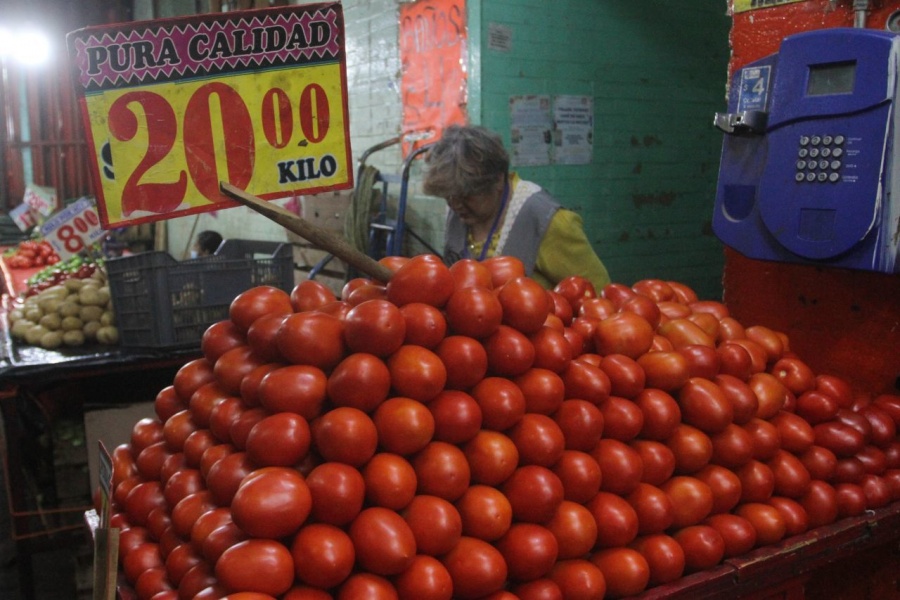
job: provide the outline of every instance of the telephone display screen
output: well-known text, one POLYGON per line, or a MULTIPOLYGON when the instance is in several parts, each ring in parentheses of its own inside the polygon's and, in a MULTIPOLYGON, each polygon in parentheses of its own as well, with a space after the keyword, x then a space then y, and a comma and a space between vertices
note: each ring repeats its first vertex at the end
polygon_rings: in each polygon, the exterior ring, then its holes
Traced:
POLYGON ((856 61, 834 63, 819 65, 810 65, 807 89, 807 96, 816 96, 853 93, 856 69, 856 61))

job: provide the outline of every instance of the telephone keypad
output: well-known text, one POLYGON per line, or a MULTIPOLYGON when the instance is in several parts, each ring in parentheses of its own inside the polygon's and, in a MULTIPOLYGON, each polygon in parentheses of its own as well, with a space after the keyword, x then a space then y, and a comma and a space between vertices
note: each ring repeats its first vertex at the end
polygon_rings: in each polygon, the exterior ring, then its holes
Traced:
POLYGON ((799 183, 805 182, 836 183, 840 181, 840 169, 842 165, 840 158, 843 154, 842 146, 846 139, 844 135, 827 135, 809 134, 811 135, 800 135, 797 154, 795 181, 799 183))

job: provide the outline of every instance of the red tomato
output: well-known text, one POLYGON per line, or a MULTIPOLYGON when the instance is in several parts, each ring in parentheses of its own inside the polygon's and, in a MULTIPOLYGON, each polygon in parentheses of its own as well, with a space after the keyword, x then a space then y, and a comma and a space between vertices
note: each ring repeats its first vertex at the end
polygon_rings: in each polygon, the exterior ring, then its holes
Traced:
POLYGON ((833 477, 837 463, 837 459, 834 453, 827 449, 821 446, 813 445, 799 457, 802 463, 809 473, 812 479, 816 479, 828 481, 833 477))
POLYGON ((723 559, 725 552, 725 543, 723 537, 715 528, 705 525, 692 525, 677 531, 672 535, 682 548, 685 556, 685 572, 689 573, 709 569, 717 565, 723 559))
POLYGON ((294 312, 290 296, 287 292, 272 286, 257 286, 239 294, 231 303, 229 310, 229 317, 239 330, 246 332, 257 319, 265 315, 278 314, 288 315, 294 312))
POLYGON ((396 397, 387 400, 376 409, 372 417, 376 427, 379 445, 383 450, 401 455, 410 455, 422 449, 432 440, 435 429, 435 420, 429 408, 415 400, 403 397, 396 397))
POLYGON ((379 506, 396 510, 401 510, 411 501, 416 492, 417 483, 415 470, 407 460, 397 454, 387 453, 377 453, 366 464, 362 470, 366 488, 366 498, 369 506, 379 506))
POLYGON ((268 410, 258 407, 241 411, 234 419, 229 428, 229 437, 235 448, 242 450, 246 449, 246 441, 253 426, 271 413, 268 410))
POLYGON ((377 447, 377 429, 373 421, 366 413, 351 407, 337 407, 327 412, 313 422, 311 428, 313 444, 324 460, 344 463, 357 467, 362 466, 374 455, 377 447))
POLYGON ((255 320, 246 333, 247 344, 253 351, 256 357, 265 362, 274 362, 283 360, 275 342, 275 338, 281 326, 288 315, 284 314, 268 314, 255 320))
POLYGON ((520 600, 563 600, 562 592, 559 586, 552 580, 548 578, 540 578, 535 580, 515 585, 511 588, 512 593, 516 595, 520 600))
POLYGON ((437 496, 451 502, 456 500, 468 489, 471 479, 471 472, 465 454, 456 446, 445 442, 433 441, 413 457, 412 463, 416 473, 418 483, 417 493, 437 496))
POLYGON ((489 372, 497 376, 512 377, 520 375, 529 369, 533 364, 535 356, 535 349, 529 338, 521 332, 506 325, 500 325, 496 331, 485 339, 484 346, 487 353, 489 372))
POLYGON ((439 560, 431 556, 417 555, 406 570, 394 578, 393 582, 401 599, 442 600, 450 600, 453 592, 453 583, 449 571, 439 560))
POLYGON ((293 469, 281 467, 265 467, 252 472, 242 480, 232 501, 231 508, 234 523, 252 537, 263 538, 279 538, 294 534, 304 522, 311 511, 312 497, 306 482, 300 474, 293 469))
POLYGON ((602 571, 590 561, 581 559, 559 560, 551 571, 549 576, 552 581, 556 583, 562 592, 563 598, 570 600, 603 600, 606 593, 606 583, 602 571))
POLYGON ((529 523, 516 523, 496 542, 495 546, 503 556, 508 568, 508 578, 513 581, 531 581, 544 576, 551 570, 557 560, 559 546, 556 538, 550 530, 540 525, 529 523))
POLYGON ((247 437, 247 455, 254 464, 260 467, 289 467, 301 462, 309 450, 310 442, 310 436, 309 425, 306 420, 298 414, 283 412, 264 418, 254 425, 247 437))
POLYGON ((363 598, 370 600, 399 600, 396 588, 388 579, 371 573, 360 572, 351 575, 337 590, 334 596, 334 600, 355 600, 363 598))
POLYGON ((454 279, 455 289, 461 289, 467 287, 481 287, 492 289, 493 287, 492 279, 490 270, 482 263, 470 258, 464 258, 450 265, 449 270, 454 279))
POLYGON ((612 597, 632 596, 644 590, 649 582, 650 574, 649 564, 641 553, 631 548, 608 548, 591 554, 591 562, 597 566, 603 573, 607 588, 607 593, 612 597))
POLYGON ((671 449, 663 443, 651 440, 636 439, 628 443, 639 454, 643 468, 642 482, 654 485, 658 485, 670 478, 675 471, 676 459, 671 449))
POLYGON ((274 369, 263 376, 258 388, 259 401, 263 407, 274 412, 293 412, 311 421, 320 415, 326 395, 328 377, 320 368, 308 365, 290 365, 274 369))
POLYGON ((153 542, 145 542, 138 545, 122 558, 121 565, 126 578, 130 583, 134 584, 142 574, 151 569, 164 569, 164 564, 158 544, 153 542))
POLYGON ((675 318, 661 323, 657 330, 659 334, 668 339, 676 350, 689 345, 699 345, 706 346, 711 348, 715 347, 715 339, 711 336, 698 325, 687 318, 675 318))
POLYGON ((447 322, 442 312, 434 306, 418 302, 414 302, 399 308, 406 323, 406 335, 404 339, 405 344, 419 345, 428 348, 434 348, 444 339, 447 329, 447 322))
POLYGON ((294 287, 290 294, 290 299, 294 312, 303 312, 317 309, 337 300, 335 294, 326 286, 320 282, 310 279, 302 281, 294 287))
POLYGON ((524 393, 514 382, 502 377, 486 377, 472 389, 471 394, 481 408, 482 426, 486 429, 501 431, 508 429, 517 423, 526 412, 526 403, 524 393))
POLYGON ((147 525, 149 514, 153 509, 166 506, 166 501, 163 491, 162 484, 158 481, 144 481, 136 484, 128 492, 124 500, 124 509, 127 514, 129 522, 135 525, 142 526, 147 525))
MULTIPOLYGON (((546 291, 534 280, 528 277, 516 277, 506 282, 497 292, 497 298, 502 308, 502 322, 507 325, 527 335, 535 333, 542 327, 552 308, 552 302, 546 291)), ((472 318, 471 313, 467 318, 472 318)))
POLYGON ((767 327, 760 325, 755 325, 745 328, 745 334, 748 339, 760 345, 765 350, 767 362, 774 363, 780 359, 784 352, 784 344, 777 332, 767 327))
MULTIPOLYGON (((756 365, 754 365, 752 356, 745 346, 737 340, 722 341, 716 348, 720 374, 730 376, 742 381, 748 380, 755 370, 756 365)), ((760 350, 760 361, 764 352, 760 350)))
POLYGON ((163 465, 168 458, 174 454, 164 440, 150 445, 142 450, 137 456, 134 462, 138 474, 145 480, 160 480, 163 465))
POLYGON ((583 504, 595 496, 599 490, 602 479, 600 467, 591 455, 577 450, 565 450, 557 463, 553 466, 552 470, 559 478, 563 486, 564 499, 583 504))
POLYGON ((207 535, 202 547, 202 554, 210 564, 214 564, 225 550, 249 538, 242 530, 231 521, 215 529, 207 535))
POLYGON ((292 541, 290 549, 297 577, 304 583, 322 588, 330 588, 341 584, 350 574, 354 566, 355 550, 351 537, 341 529, 332 525, 315 523, 306 525, 299 531, 292 541))
POLYGON ((204 384, 211 382, 216 378, 213 369, 214 364, 203 358, 190 361, 181 367, 176 373, 173 380, 173 387, 178 397, 186 405, 195 391, 204 384))
POLYGON ((183 400, 179 397, 175 390, 174 385, 170 385, 163 388, 157 395, 154 400, 154 410, 158 418, 161 422, 165 422, 169 417, 178 412, 187 408, 189 399, 183 400))
POLYGON ((345 343, 343 337, 343 323, 337 318, 321 312, 294 313, 285 319, 275 338, 276 344, 281 354, 287 361, 299 365, 309 365, 325 370, 331 369, 341 361, 345 352, 345 343))
POLYGON ((865 474, 860 481, 860 485, 866 498, 866 508, 871 510, 885 506, 892 501, 892 492, 890 487, 885 479, 879 475, 865 474))
POLYGON ((535 464, 551 468, 560 458, 565 448, 565 441, 563 431, 555 421, 547 415, 528 412, 509 430, 509 436, 518 450, 520 465, 535 464))
POLYGON ((526 412, 549 415, 556 411, 562 403, 565 395, 565 383, 559 375, 551 370, 539 368, 531 368, 513 380, 522 391, 526 401, 526 412))
POLYGON ((130 438, 131 446, 134 453, 139 454, 141 450, 152 444, 163 441, 163 426, 160 420, 148 417, 138 420, 132 428, 130 438))
POLYGON ((799 501, 807 513, 809 521, 809 526, 811 529, 832 523, 836 520, 838 512, 837 507, 837 499, 835 489, 830 485, 822 481, 815 480, 810 483, 808 492, 799 501))
POLYGON ((602 490, 622 495, 626 495, 630 493, 640 484, 643 472, 643 465, 639 453, 628 445, 615 439, 601 439, 590 455, 598 462, 603 476, 601 486, 602 490))
POLYGON ((858 429, 839 421, 835 420, 817 424, 814 428, 815 436, 815 443, 830 450, 838 457, 850 457, 859 452, 865 445, 865 436, 858 429))
POLYGON ((487 542, 464 535, 452 550, 440 559, 449 573, 453 582, 453 596, 464 600, 479 598, 500 590, 506 581, 508 574, 506 562, 499 550, 487 542))
POLYGON ((751 502, 760 503, 764 502, 770 498, 774 492, 775 486, 775 477, 771 468, 765 463, 755 460, 750 461, 736 470, 736 472, 741 481, 742 492, 741 501, 746 503, 751 502))
POLYGON ((710 436, 713 446, 712 463, 734 469, 741 466, 753 458, 753 440, 749 433, 742 427, 734 424, 729 424, 722 431, 710 436))
POLYGON ((713 495, 713 503, 710 514, 727 513, 738 504, 741 499, 742 491, 741 479, 732 471, 719 465, 709 465, 691 475, 710 487, 713 495))
MULTIPOLYGON (((238 397, 229 396, 214 406, 210 413, 209 420, 209 431, 210 437, 208 441, 209 445, 231 441, 231 427, 247 410, 246 406, 242 399, 238 397)), ((197 466, 190 461, 200 458, 191 455, 192 450, 189 446, 190 439, 196 434, 192 434, 185 440, 184 449, 187 460, 193 466, 197 466)), ((199 451, 201 456, 206 447, 193 449, 195 452, 199 451)), ((197 434, 207 430, 198 430, 197 434)))
POLYGON ((675 581, 683 576, 685 565, 685 559, 684 552, 680 544, 671 536, 662 534, 637 537, 629 546, 640 553, 647 562, 649 570, 649 577, 648 584, 654 586, 675 581))
POLYGON ((753 440, 755 459, 765 461, 771 459, 781 447, 781 436, 779 431, 775 425, 768 421, 756 418, 753 418, 743 426, 751 436, 753 440))
POLYGON ((639 295, 625 301, 620 310, 623 312, 632 312, 644 318, 651 326, 655 330, 659 324, 662 316, 659 305, 655 301, 645 296, 639 295))
POLYGON ((617 313, 598 322, 594 334, 594 341, 597 352, 604 355, 613 354, 621 354, 636 359, 649 350, 653 341, 654 328, 644 317, 629 311, 617 313))
POLYGON ((554 288, 554 292, 559 294, 568 301, 574 310, 578 310, 583 300, 597 297, 597 292, 593 285, 588 280, 583 277, 575 275, 576 276, 568 276, 559 281, 554 288))
POLYGON ((422 402, 427 402, 435 398, 444 388, 447 377, 447 371, 441 359, 433 352, 423 347, 412 345, 404 345, 388 358, 387 364, 390 374, 390 382, 398 395, 409 397, 422 402))
POLYGON ((294 582, 294 565, 291 553, 283 544, 274 540, 262 539, 249 539, 239 543, 224 551, 215 564, 215 574, 217 579, 229 589, 237 591, 253 591, 277 596, 287 591, 294 582))
POLYGON ((837 403, 839 407, 849 407, 852 402, 852 391, 849 384, 844 380, 836 376, 824 374, 816 376, 816 390, 825 394, 833 398, 837 403))
POLYGON ((860 515, 864 513, 867 508, 867 499, 862 487, 856 484, 850 483, 839 483, 834 486, 835 492, 835 497, 838 511, 837 516, 841 518, 860 515))
POLYGON ((716 530, 722 538, 724 543, 723 558, 729 558, 747 553, 755 547, 757 538, 757 533, 752 523, 744 517, 733 514, 723 513, 713 515, 704 520, 703 524, 716 530))
POLYGON ((797 397, 795 409, 795 413, 811 424, 815 425, 834 419, 840 407, 837 400, 834 397, 827 393, 815 390, 811 390, 801 394, 797 397))
POLYGON ((769 421, 777 427, 781 440, 781 447, 786 450, 800 456, 813 446, 815 439, 815 434, 811 425, 804 419, 796 414, 785 411, 781 411, 769 421))
POLYGON ((814 389, 816 385, 816 376, 807 364, 797 358, 791 357, 783 357, 776 362, 772 367, 770 371, 789 391, 798 396, 807 391, 814 389))
POLYGON ((511 503, 514 520, 535 523, 543 523, 552 518, 563 499, 564 493, 562 483, 557 475, 547 468, 536 465, 525 465, 517 468, 513 473, 503 484, 501 489, 511 503))
POLYGON ((396 270, 387 285, 387 299, 399 307, 412 303, 423 303, 439 308, 445 305, 454 289, 454 280, 448 267, 435 255, 424 254, 413 257, 396 270))
POLYGON ((713 382, 700 378, 692 378, 680 389, 678 398, 683 421, 707 433, 716 433, 725 429, 733 420, 734 413, 732 405, 720 387, 713 382))
POLYGON ((179 585, 185 574, 192 568, 204 560, 194 549, 191 544, 184 543, 177 546, 169 552, 165 560, 165 569, 168 575, 168 580, 176 586, 179 585))
POLYGON ((660 488, 670 499, 673 511, 672 527, 681 528, 697 524, 707 517, 712 511, 714 500, 713 492, 707 484, 697 478, 688 476, 676 476, 661 484, 660 488))
POLYGON ((604 427, 604 420, 603 413, 594 405, 584 400, 578 399, 570 399, 562 402, 552 416, 563 432, 566 450, 579 450, 585 452, 589 452, 596 446, 602 435, 604 427))
POLYGON ((881 406, 888 406, 882 401, 882 405, 876 404, 872 404, 861 408, 858 412, 867 419, 871 427, 871 442, 876 446, 884 448, 894 442, 897 437, 897 426, 889 411, 881 406))
POLYGON ((720 371, 720 359, 718 354, 714 348, 696 344, 694 345, 685 345, 676 351, 686 359, 689 377, 703 377, 712 381, 720 371))
POLYGON ((689 474, 695 472, 708 464, 712 457, 713 447, 711 439, 701 430, 686 424, 676 426, 674 433, 665 442, 674 455, 676 463, 675 472, 682 474, 689 474))
POLYGON ((640 434, 642 438, 661 441, 669 439, 681 421, 681 410, 678 404, 672 396, 661 390, 649 388, 639 393, 633 402, 641 411, 643 415, 643 422, 640 434))
MULTIPOLYGON (((750 375, 758 373, 764 372, 767 364, 768 356, 765 349, 759 344, 749 339, 743 338, 737 338, 730 340, 721 346, 730 345, 737 345, 743 348, 750 357, 750 375)), ((721 356, 724 364, 725 355, 721 356)), ((736 373, 732 373, 736 376, 740 376, 736 373)))
POLYGON ((637 361, 645 373, 646 387, 669 391, 679 389, 687 383, 691 376, 691 370, 689 361, 682 353, 673 351, 660 351, 656 352, 649 352, 639 357, 637 361))
POLYGON ((406 320, 398 307, 388 301, 379 299, 373 299, 358 304, 349 310, 343 319, 344 328, 343 335, 348 348, 354 352, 366 352, 383 358, 395 352, 401 346, 406 335, 406 320))
POLYGON ((735 509, 735 514, 748 520, 757 532, 757 546, 764 546, 773 544, 784 538, 786 531, 786 525, 780 511, 772 505, 756 502, 749 502, 741 505, 735 509))
POLYGON ((694 313, 686 317, 692 322, 709 335, 712 340, 716 339, 718 332, 719 320, 711 314, 705 313, 694 313))
POLYGON ((798 458, 791 453, 780 449, 773 458, 766 463, 772 471, 774 478, 774 494, 791 498, 798 498, 805 494, 811 480, 809 473, 798 458))
POLYGON ((549 289, 547 292, 551 305, 551 314, 558 318, 563 327, 569 326, 574 316, 575 311, 570 303, 560 294, 549 289))
POLYGON ((590 323, 589 333, 593 339, 593 334, 596 330, 596 325, 601 321, 612 316, 618 312, 618 309, 612 301, 604 298, 590 298, 582 301, 581 305, 577 312, 578 319, 573 319, 573 325, 576 325, 575 321, 579 321, 583 324, 590 323))
POLYGON ((415 540, 412 530, 399 514, 386 508, 378 507, 369 507, 360 512, 350 525, 349 533, 356 551, 356 557, 359 565, 366 570, 379 575, 393 575, 403 572, 410 564, 415 554, 415 540))
POLYGON ((670 527, 674 518, 673 509, 670 498, 658 487, 644 483, 640 483, 631 493, 626 496, 626 500, 632 505, 638 517, 640 535, 645 535, 653 533, 661 533, 670 527))
POLYGON ((473 485, 466 490, 454 504, 462 522, 462 534, 492 543, 507 533, 512 523, 512 506, 506 496, 498 489, 487 485, 473 485))
POLYGON ((631 399, 636 397, 645 387, 646 377, 642 368, 633 358, 620 354, 608 354, 602 358, 599 365, 608 377, 610 382, 610 394, 631 399))
POLYGON ((454 389, 463 390, 468 389, 477 384, 487 374, 488 362, 487 352, 479 341, 471 337, 456 335, 445 337, 437 346, 434 351, 445 366, 447 373, 446 389, 454 389))
POLYGON ((197 469, 186 468, 186 465, 179 463, 177 468, 165 482, 163 490, 163 494, 169 507, 174 507, 180 500, 189 495, 206 489, 202 476, 197 469))
POLYGON ((348 406, 359 409, 367 413, 374 411, 388 396, 391 386, 391 375, 389 369, 379 357, 368 353, 358 352, 348 356, 337 365, 329 376, 326 389, 328 398, 337 406, 348 406))
POLYGON ((632 506, 621 496, 611 493, 602 491, 586 504, 586 508, 591 512, 597 525, 597 548, 607 548, 627 545, 637 536, 639 528, 638 515, 632 506))
POLYGON ((365 484, 362 474, 355 468, 346 464, 334 462, 327 462, 319 465, 310 472, 306 479, 312 500, 311 516, 317 521, 341 527, 352 521, 362 509, 365 496, 365 484))
POLYGON ((644 417, 642 410, 636 403, 630 400, 612 395, 600 407, 604 422, 604 433, 606 437, 625 442, 635 438, 641 431, 643 427, 644 417))
POLYGON ((774 496, 766 502, 770 505, 775 507, 781 515, 785 524, 785 536, 799 535, 808 529, 808 519, 805 509, 795 500, 780 496, 774 496))
POLYGON ((560 505, 553 517, 545 525, 555 538, 558 544, 557 560, 563 560, 585 556, 595 545, 598 533, 596 523, 590 511, 584 505, 565 499, 560 505))
POLYGON ((481 264, 485 266, 491 274, 491 279, 493 288, 498 289, 511 280, 516 278, 525 276, 525 272, 524 265, 520 259, 512 256, 496 256, 485 259, 481 264))
POLYGON ((211 412, 215 406, 230 396, 217 382, 210 382, 197 389, 191 397, 189 404, 193 422, 199 427, 204 428, 209 426, 211 412))
POLYGON ((139 598, 152 598, 160 593, 175 590, 164 568, 157 567, 145 570, 138 578, 134 586, 134 590, 139 598))
POLYGON ((498 296, 491 289, 484 287, 464 287, 454 291, 447 302, 445 311, 449 329, 453 334, 466 336, 478 339, 486 338, 496 331, 504 317, 504 309, 498 296))
POLYGON ((417 495, 405 508, 402 515, 413 532, 418 553, 434 556, 440 556, 451 550, 459 540, 462 533, 462 519, 459 512, 453 504, 439 497, 428 495, 417 495))
POLYGON ((609 397, 611 389, 611 382, 609 376, 597 366, 581 361, 573 360, 563 372, 562 376, 565 386, 565 399, 582 399, 599 406, 609 397))
POLYGON ((475 398, 465 392, 454 390, 444 390, 435 399, 428 403, 427 407, 433 417, 434 425, 434 440, 447 442, 455 444, 466 442, 474 437, 481 428, 483 419, 482 410, 475 398))
POLYGON ((529 338, 535 350, 535 355, 533 367, 547 369, 560 374, 567 368, 575 354, 572 345, 566 337, 569 328, 561 332, 550 327, 544 326, 529 338))

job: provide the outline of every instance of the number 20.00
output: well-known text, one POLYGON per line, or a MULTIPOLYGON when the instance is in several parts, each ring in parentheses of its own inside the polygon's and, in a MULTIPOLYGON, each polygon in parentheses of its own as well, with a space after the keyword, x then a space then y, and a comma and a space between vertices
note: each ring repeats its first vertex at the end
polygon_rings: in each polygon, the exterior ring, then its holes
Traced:
MULTIPOLYGON (((216 97, 220 108, 227 180, 237 187, 245 188, 252 177, 256 155, 256 143, 251 115, 241 96, 235 89, 221 82, 212 82, 199 87, 188 101, 184 114, 183 141, 186 165, 192 181, 202 196, 214 202, 220 200, 219 187, 220 177, 216 167, 216 147, 213 131, 212 97, 216 97)), ((139 122, 133 104, 139 105, 145 117, 147 130, 147 151, 122 187, 122 213, 127 216, 136 210, 165 213, 175 210, 183 201, 187 187, 187 174, 180 170, 177 180, 165 183, 142 181, 147 172, 167 157, 174 147, 178 131, 177 115, 165 97, 154 92, 134 91, 122 95, 110 107, 108 121, 110 132, 119 141, 128 142, 138 134, 139 122)), ((264 95, 260 117, 266 142, 273 148, 285 148, 292 139, 294 123, 290 98, 284 90, 274 87, 264 95)), ((314 143, 320 142, 327 134, 329 119, 328 99, 324 89, 317 84, 309 84, 301 93, 299 101, 299 126, 304 139, 314 143)))

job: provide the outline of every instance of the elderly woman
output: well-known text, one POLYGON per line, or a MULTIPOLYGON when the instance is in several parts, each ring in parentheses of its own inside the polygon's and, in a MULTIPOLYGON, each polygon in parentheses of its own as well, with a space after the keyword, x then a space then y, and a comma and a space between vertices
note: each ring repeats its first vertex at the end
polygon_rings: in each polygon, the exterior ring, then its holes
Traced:
POLYGON ((447 265, 466 257, 481 260, 492 256, 505 255, 517 257, 524 263, 526 273, 548 289, 567 276, 580 275, 590 280, 598 291, 610 281, 606 268, 597 256, 585 234, 580 215, 561 207, 550 194, 534 183, 520 179, 515 173, 509 172, 509 157, 498 135, 480 127, 455 125, 447 128, 428 153, 424 189, 426 193, 446 199, 450 209, 446 222, 444 259, 447 265))

